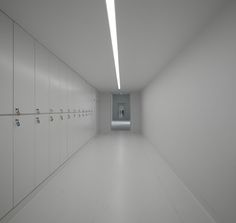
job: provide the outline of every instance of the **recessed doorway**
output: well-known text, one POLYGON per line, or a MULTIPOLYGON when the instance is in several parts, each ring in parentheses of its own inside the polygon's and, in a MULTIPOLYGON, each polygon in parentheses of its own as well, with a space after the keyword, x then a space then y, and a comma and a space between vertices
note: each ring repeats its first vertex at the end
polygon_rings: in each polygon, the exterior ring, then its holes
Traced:
POLYGON ((130 130, 131 125, 130 108, 130 95, 128 94, 113 94, 112 97, 112 114, 111 129, 114 130, 130 130))

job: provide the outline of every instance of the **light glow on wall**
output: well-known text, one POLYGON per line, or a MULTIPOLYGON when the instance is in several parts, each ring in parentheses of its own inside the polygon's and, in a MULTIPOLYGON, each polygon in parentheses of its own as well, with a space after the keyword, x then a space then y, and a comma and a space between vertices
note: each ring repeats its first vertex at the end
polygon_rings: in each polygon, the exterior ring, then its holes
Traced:
POLYGON ((115 65, 116 75, 118 87, 119 91, 121 88, 120 83, 120 79, 119 62, 118 48, 117 33, 116 19, 115 4, 115 0, 106 0, 107 11, 109 23, 110 32, 112 44, 114 61, 115 65))

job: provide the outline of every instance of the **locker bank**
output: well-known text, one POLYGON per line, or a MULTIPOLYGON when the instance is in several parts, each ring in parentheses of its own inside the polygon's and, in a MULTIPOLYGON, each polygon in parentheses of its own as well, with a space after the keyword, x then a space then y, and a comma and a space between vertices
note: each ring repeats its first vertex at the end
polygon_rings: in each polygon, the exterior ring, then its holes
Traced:
POLYGON ((236 218, 236 0, 69 0, 65 1, 61 0, 0 0, 0 223, 218 223, 236 223, 236 218))

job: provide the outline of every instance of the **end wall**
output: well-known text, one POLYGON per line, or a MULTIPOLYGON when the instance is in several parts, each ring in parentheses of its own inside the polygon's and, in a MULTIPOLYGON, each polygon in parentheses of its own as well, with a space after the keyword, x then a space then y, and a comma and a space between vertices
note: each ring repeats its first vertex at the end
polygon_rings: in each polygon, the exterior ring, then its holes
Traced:
MULTIPOLYGON (((101 92, 99 93, 98 94, 98 133, 101 134, 106 134, 110 132, 111 132, 110 126, 111 124, 111 108, 112 98, 111 100, 112 94, 110 93, 105 93, 101 92)), ((139 92, 135 92, 130 94, 130 98, 131 116, 131 132, 139 134, 141 134, 141 93, 139 92)))

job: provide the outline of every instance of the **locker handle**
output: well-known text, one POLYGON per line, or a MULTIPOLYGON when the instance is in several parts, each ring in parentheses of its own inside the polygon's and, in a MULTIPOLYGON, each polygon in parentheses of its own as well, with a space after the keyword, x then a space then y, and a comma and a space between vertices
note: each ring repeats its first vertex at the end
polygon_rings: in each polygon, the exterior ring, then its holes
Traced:
POLYGON ((40 109, 38 107, 36 110, 37 115, 38 114, 40 114, 40 109))
POLYGON ((60 114, 60 119, 63 120, 63 116, 61 115, 60 114))
POLYGON ((50 121, 53 122, 54 120, 52 116, 50 116, 50 121))
POLYGON ((18 127, 20 127, 20 123, 19 119, 15 119, 16 125, 18 127))
POLYGON ((16 114, 19 115, 20 115, 20 109, 19 108, 15 108, 16 114))
POLYGON ((36 121, 39 125, 40 124, 40 120, 39 117, 36 117, 36 121))
POLYGON ((70 119, 70 114, 68 114, 68 119, 70 119))

